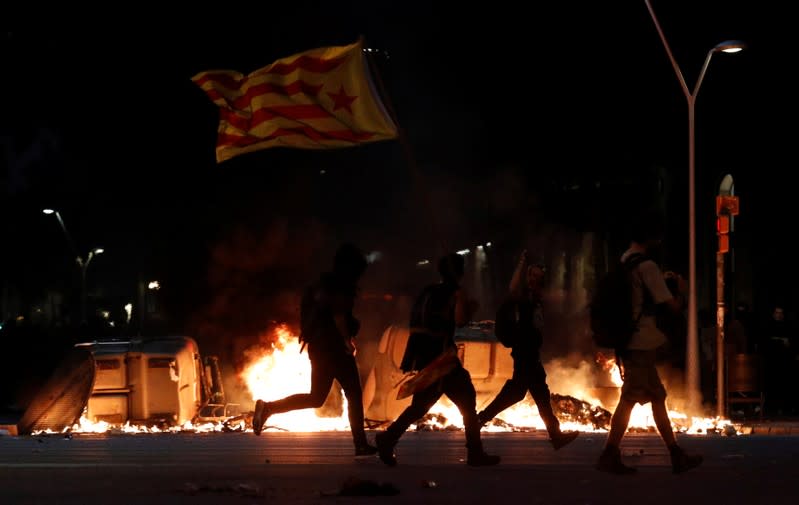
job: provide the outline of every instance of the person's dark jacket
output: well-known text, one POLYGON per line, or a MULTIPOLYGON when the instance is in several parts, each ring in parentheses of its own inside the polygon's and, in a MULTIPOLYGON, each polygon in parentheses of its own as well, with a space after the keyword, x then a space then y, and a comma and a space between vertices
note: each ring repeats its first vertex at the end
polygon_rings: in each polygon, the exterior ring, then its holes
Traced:
POLYGON ((511 356, 515 359, 533 358, 538 360, 543 342, 542 331, 536 323, 536 312, 541 310, 540 304, 525 297, 515 301, 518 313, 518 336, 512 347, 511 356))
POLYGON ((356 336, 360 328, 360 323, 353 315, 354 302, 357 295, 357 286, 353 283, 339 277, 331 273, 323 273, 318 280, 307 288, 303 294, 301 305, 301 340, 309 345, 310 351, 337 352, 350 352, 349 342, 352 337, 356 336), (337 317, 343 321, 343 328, 335 322, 337 317))
POLYGON ((446 350, 455 348, 454 334, 456 326, 455 317, 455 298, 458 288, 455 284, 443 283, 437 283, 426 287, 417 298, 412 309, 410 320, 410 335, 400 367, 405 372, 421 370, 446 350))

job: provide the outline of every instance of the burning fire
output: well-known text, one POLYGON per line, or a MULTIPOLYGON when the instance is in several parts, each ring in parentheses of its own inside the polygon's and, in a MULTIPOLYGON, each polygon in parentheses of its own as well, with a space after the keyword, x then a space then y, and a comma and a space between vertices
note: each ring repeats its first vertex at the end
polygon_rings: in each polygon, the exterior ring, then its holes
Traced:
MULTIPOLYGON (((133 424, 127 422, 123 425, 114 424, 103 421, 93 421, 88 419, 84 408, 84 413, 75 425, 65 428, 61 433, 107 434, 136 434, 159 433, 213 432, 232 431, 243 431, 244 426, 242 421, 238 426, 225 425, 221 423, 214 423, 210 422, 198 424, 187 422, 178 426, 162 427, 133 424)), ((32 435, 50 435, 60 433, 48 429, 33 432, 32 435)))
MULTIPOLYGON (((672 426, 675 431, 691 434, 700 434, 722 429, 732 424, 729 420, 718 418, 706 418, 691 416, 679 411, 669 410, 669 416, 672 421, 672 426)), ((634 429, 651 429, 656 427, 652 413, 651 404, 644 405, 636 404, 631 414, 629 428, 634 429)), ((621 388, 623 382, 621 372, 615 359, 606 357, 599 352, 596 358, 597 362, 609 375, 611 381, 615 387, 621 388)))
MULTIPOLYGON (((296 393, 307 393, 310 389, 311 362, 300 351, 300 346, 295 335, 285 326, 278 326, 275 331, 275 341, 271 349, 263 350, 253 357, 240 376, 245 383, 253 398, 271 401, 296 393)), ((616 405, 607 405, 595 394, 594 379, 590 363, 584 362, 576 369, 556 360, 544 366, 548 371, 548 383, 553 392, 563 393, 607 409, 616 405)), ((321 417, 312 409, 299 410, 273 416, 269 418, 267 427, 295 431, 349 430, 345 404, 338 417, 321 417)), ((488 431, 509 431, 523 429, 546 429, 534 402, 529 397, 499 414, 502 422, 488 425, 484 429, 488 431)), ((722 419, 691 417, 676 411, 669 411, 675 431, 693 434, 723 429, 730 422, 722 419)), ((463 425, 462 417, 456 406, 443 396, 424 419, 444 419, 446 426, 440 421, 434 421, 435 428, 457 428, 463 425)), ((649 430, 655 427, 651 406, 636 405, 631 415, 630 428, 649 430)), ((598 360, 617 394, 622 382, 620 371, 613 359, 599 355, 598 360)), ((565 421, 560 423, 563 430, 596 431, 606 431, 591 424, 565 421)))
MULTIPOLYGON (((307 354, 303 353, 297 337, 283 324, 275 329, 275 340, 270 349, 251 352, 251 359, 240 375, 251 395, 253 400, 274 401, 293 394, 309 393, 311 385, 311 366, 307 354)), ((264 430, 274 428, 297 432, 349 430, 349 422, 346 415, 346 400, 345 398, 340 417, 333 418, 317 416, 315 409, 304 409, 274 415, 269 418, 264 430)))
MULTIPOLYGON (((250 393, 253 403, 258 399, 273 401, 293 394, 310 392, 311 382, 311 366, 296 337, 285 324, 274 328, 272 343, 267 347, 260 347, 247 351, 248 362, 238 376, 250 393)), ((620 371, 614 359, 598 354, 595 364, 582 361, 576 368, 561 360, 553 360, 546 364, 547 381, 553 393, 569 396, 609 415, 615 406, 622 381, 620 371), (596 364, 600 365, 607 387, 596 388, 596 364), (600 390, 614 397, 611 401, 600 390)), ((349 427, 346 411, 346 398, 342 395, 342 403, 332 417, 316 409, 303 409, 271 416, 263 430, 282 430, 298 432, 333 431, 348 431, 349 427)), ((167 428, 151 427, 127 423, 122 426, 102 422, 93 422, 83 416, 77 424, 64 430, 76 433, 148 433, 242 431, 249 428, 241 417, 235 425, 227 423, 186 424, 167 428)), ((502 412, 495 421, 483 429, 493 432, 508 431, 544 430, 545 426, 530 395, 523 401, 502 412)), ((691 434, 699 434, 723 431, 728 434, 732 423, 725 419, 692 417, 677 411, 668 411, 675 431, 691 434)), ((442 397, 417 428, 444 429, 459 429, 464 425, 460 412, 446 397, 442 397)), ((655 426, 650 405, 636 405, 631 416, 630 429, 653 430, 655 426)), ((607 430, 587 422, 562 421, 562 429, 589 432, 599 432, 607 430)), ((478 410, 484 406, 478 397, 478 410)))
POLYGON ((623 382, 620 369, 617 364, 615 358, 608 358, 601 353, 597 353, 596 360, 603 370, 607 372, 612 383, 617 387, 622 387, 623 382))

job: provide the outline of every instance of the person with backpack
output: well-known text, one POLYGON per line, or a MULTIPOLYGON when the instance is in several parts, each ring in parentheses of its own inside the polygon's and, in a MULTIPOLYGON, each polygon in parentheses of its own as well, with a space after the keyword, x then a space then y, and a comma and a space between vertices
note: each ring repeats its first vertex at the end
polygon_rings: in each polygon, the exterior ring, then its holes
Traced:
POLYGON ((345 393, 347 400, 349 421, 355 447, 355 457, 376 455, 378 449, 368 443, 364 427, 364 416, 361 383, 356 361, 354 340, 361 326, 352 313, 358 289, 357 283, 366 270, 367 260, 361 251, 353 244, 344 244, 336 251, 332 272, 324 272, 318 280, 305 290, 301 303, 301 343, 307 348, 312 370, 311 393, 294 395, 272 402, 257 400, 252 422, 255 435, 260 435, 266 420, 272 415, 299 409, 320 407, 324 404, 334 380, 338 381, 345 393))
POLYGON ((502 344, 512 349, 513 373, 511 379, 507 380, 498 394, 485 409, 477 415, 481 426, 487 423, 504 410, 524 399, 528 390, 537 406, 539 414, 545 424, 552 446, 557 450, 572 442, 580 433, 576 431, 568 432, 561 431, 559 422, 552 409, 550 390, 546 381, 546 373, 540 358, 540 350, 543 343, 543 315, 542 296, 546 270, 540 265, 528 265, 527 251, 524 251, 513 275, 507 300, 501 304, 498 310, 495 325, 495 333, 502 344))
MULTIPOLYGON (((665 311, 681 318, 685 298, 681 295, 674 296, 667 285, 664 274, 653 258, 656 248, 660 246, 665 232, 665 224, 662 216, 657 212, 640 213, 631 228, 631 242, 628 250, 622 255, 620 269, 616 272, 623 272, 630 288, 630 297, 613 300, 604 300, 605 304, 616 303, 622 312, 628 311, 626 326, 632 329, 627 336, 625 327, 616 331, 624 336, 614 344, 623 381, 619 402, 612 416, 610 431, 604 448, 596 465, 596 470, 617 474, 632 474, 638 470, 623 464, 619 446, 628 426, 631 413, 636 403, 645 404, 651 402, 654 420, 661 437, 669 450, 673 473, 682 473, 700 465, 703 460, 702 455, 689 455, 677 444, 665 402, 667 394, 656 369, 657 350, 667 343, 667 337, 657 326, 658 315, 665 311)), ((679 293, 685 293, 685 280, 677 278, 679 293)), ((595 330, 602 326, 591 320, 595 330)), ((600 312, 594 309, 592 319, 600 312)))
MULTIPOLYGON (((476 309, 476 301, 470 300, 460 285, 465 269, 463 256, 451 252, 439 260, 438 267, 442 281, 425 287, 415 301, 410 318, 410 334, 400 368, 405 372, 426 371, 442 357, 456 353, 455 329, 466 325, 476 309)), ((394 467, 398 463, 393 448, 410 425, 426 414, 436 403, 442 395, 446 395, 458 408, 463 418, 467 451, 467 464, 471 466, 485 466, 498 464, 501 457, 484 453, 476 410, 476 392, 468 372, 457 359, 453 366, 448 363, 448 371, 436 381, 413 393, 411 403, 386 430, 377 434, 375 438, 379 457, 386 465, 394 467)))

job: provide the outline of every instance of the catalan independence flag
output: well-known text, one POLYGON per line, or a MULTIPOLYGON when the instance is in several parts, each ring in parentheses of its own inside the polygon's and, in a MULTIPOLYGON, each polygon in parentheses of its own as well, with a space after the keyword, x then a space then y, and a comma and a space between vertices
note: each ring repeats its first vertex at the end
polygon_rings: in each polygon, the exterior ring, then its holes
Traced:
POLYGON ((370 77, 360 41, 347 46, 317 48, 282 59, 246 75, 230 70, 212 70, 199 73, 192 78, 221 109, 216 150, 217 161, 221 162, 244 153, 280 146, 305 149, 322 149, 346 147, 396 138, 398 134, 397 127, 383 105, 370 77))

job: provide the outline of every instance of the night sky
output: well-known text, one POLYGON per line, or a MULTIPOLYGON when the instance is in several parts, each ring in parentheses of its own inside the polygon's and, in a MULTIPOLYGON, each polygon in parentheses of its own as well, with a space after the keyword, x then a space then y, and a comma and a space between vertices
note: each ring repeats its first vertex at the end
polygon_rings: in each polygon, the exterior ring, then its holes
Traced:
MULTIPOLYGON (((425 182, 442 211, 443 240, 456 249, 520 234, 533 219, 567 230, 591 230, 596 202, 622 216, 620 193, 597 192, 657 166, 669 175, 669 244, 674 268, 687 268, 687 105, 643 0, 616 2, 494 3, 435 7, 419 2, 269 2, 270 10, 230 4, 197 18, 131 12, 59 27, 10 29, 1 35, 3 113, 0 117, 0 194, 4 219, 1 276, 32 300, 48 288, 72 286, 77 270, 56 221, 40 212, 43 207, 58 208, 81 251, 105 247, 89 271, 96 290, 124 299, 140 277, 162 279, 174 310, 190 313, 208 305, 222 288, 235 291, 235 282, 288 287, 302 284, 328 265, 333 248, 343 240, 355 240, 366 250, 383 250, 386 261, 365 283, 373 290, 417 289, 431 278, 408 278, 407 269, 437 250, 426 225, 429 221, 399 142, 386 142, 335 151, 265 150, 216 164, 214 152, 218 109, 189 78, 204 69, 232 69, 247 73, 283 57, 315 47, 350 44, 363 34, 369 46, 383 51, 376 61, 425 182)), ((792 215, 786 212, 792 193, 797 85, 784 4, 758 1, 653 1, 654 9, 691 88, 708 50, 725 39, 743 39, 750 47, 740 54, 714 56, 697 101, 697 179, 700 240, 713 244, 713 194, 722 174, 733 173, 742 205, 734 243, 748 255, 757 274, 753 296, 763 307, 777 299, 795 303, 788 289, 798 273, 789 244, 792 215)))

